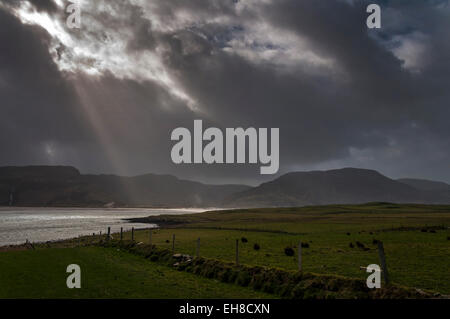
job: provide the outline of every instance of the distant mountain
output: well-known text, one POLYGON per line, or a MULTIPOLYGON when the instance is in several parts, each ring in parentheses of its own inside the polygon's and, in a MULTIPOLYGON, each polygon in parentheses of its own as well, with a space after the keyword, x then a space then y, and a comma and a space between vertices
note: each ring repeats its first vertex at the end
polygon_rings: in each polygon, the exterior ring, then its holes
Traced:
POLYGON ((446 183, 437 181, 426 180, 422 179, 403 178, 396 180, 405 184, 413 187, 424 192, 431 202, 439 202, 450 203, 450 185, 446 183))
POLYGON ((351 204, 372 202, 421 203, 450 203, 450 185, 440 182, 412 179, 393 180, 373 170, 349 168, 325 171, 297 172, 288 173, 272 181, 253 187, 242 185, 211 185, 185 180, 169 175, 148 174, 131 177, 125 177, 113 175, 82 175, 75 167, 61 166, 30 166, 26 167, 0 167, 0 205, 27 206, 69 206, 92 207, 273 207, 336 204, 351 204))
POLYGON ((173 176, 149 174, 132 177, 124 177, 113 175, 82 175, 76 168, 61 166, 30 166, 28 167, 0 167, 0 205, 29 206, 78 206, 101 207, 106 205, 124 207, 130 206, 161 207, 210 207, 216 205, 232 194, 249 189, 249 186, 241 185, 209 185, 191 181, 181 180, 173 176))
POLYGON ((397 182, 398 181, 424 191, 450 191, 450 185, 446 183, 437 181, 436 181, 427 180, 423 179, 403 178, 401 179, 397 179, 397 182))
POLYGON ((286 174, 272 181, 264 183, 259 186, 230 196, 226 201, 228 206, 237 207, 264 207, 293 206, 358 203, 375 202, 420 203, 450 203, 449 198, 438 196, 431 192, 427 192, 402 182, 391 179, 373 170, 348 168, 325 171, 295 172, 286 174))

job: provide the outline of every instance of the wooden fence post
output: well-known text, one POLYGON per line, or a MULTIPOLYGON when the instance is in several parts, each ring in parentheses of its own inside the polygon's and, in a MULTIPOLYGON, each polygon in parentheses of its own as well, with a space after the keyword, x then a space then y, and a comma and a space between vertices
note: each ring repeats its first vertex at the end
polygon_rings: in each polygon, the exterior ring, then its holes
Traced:
POLYGON ((110 233, 111 229, 112 228, 108 227, 107 234, 107 238, 108 242, 110 239, 110 233))
POLYGON ((172 252, 174 255, 175 251, 175 234, 173 234, 172 243, 172 252))
POLYGON ((236 265, 239 265, 239 239, 236 239, 236 265))
POLYGON ((200 238, 197 239, 196 255, 197 259, 200 255, 199 256, 200 249, 200 238))
POLYGON ((378 251, 381 264, 382 268, 383 277, 386 284, 390 283, 389 282, 388 268, 387 270, 387 268, 385 256, 383 244, 381 241, 378 241, 378 251))
POLYGON ((152 247, 152 229, 149 229, 149 243, 151 249, 152 247))
POLYGON ((123 239, 123 227, 121 227, 120 232, 120 241, 124 240, 123 239))
POLYGON ((298 248, 298 270, 301 271, 302 271, 302 248, 301 241, 299 241, 298 248))
POLYGON ((132 241, 134 241, 134 227, 132 227, 131 238, 132 241))

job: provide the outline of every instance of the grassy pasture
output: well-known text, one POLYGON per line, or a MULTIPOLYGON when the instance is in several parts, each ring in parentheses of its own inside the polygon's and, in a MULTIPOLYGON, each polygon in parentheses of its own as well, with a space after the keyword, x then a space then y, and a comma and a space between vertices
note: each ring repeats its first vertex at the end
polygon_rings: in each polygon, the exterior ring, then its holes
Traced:
MULTIPOLYGON (((146 221, 161 224, 161 228, 152 230, 152 243, 162 249, 172 249, 172 235, 175 234, 175 252, 195 255, 197 237, 201 239, 200 256, 231 262, 235 261, 235 241, 239 238, 240 264, 251 266, 267 266, 287 270, 297 270, 297 246, 300 241, 310 246, 303 248, 303 268, 305 272, 323 275, 340 275, 364 280, 368 275, 359 267, 379 262, 375 240, 383 240, 391 282, 401 285, 450 294, 450 206, 410 205, 399 205, 384 203, 375 203, 363 205, 339 205, 296 208, 214 211, 198 214, 149 217, 146 221), (295 252, 294 256, 286 256, 283 250, 291 246, 295 252), (259 246, 258 250, 253 249, 255 244, 259 246)), ((235 298, 272 298, 276 296, 184 272, 180 272, 165 265, 156 263, 123 250, 93 246, 106 236, 97 235, 49 244, 35 245, 35 250, 19 250, 25 247, 0 250, 0 298, 235 298), (65 269, 71 263, 80 264, 82 271, 82 289, 67 289, 65 283, 67 276, 65 269)), ((149 234, 147 230, 135 230, 135 241, 149 243, 149 234)), ((124 240, 131 240, 131 232, 124 232, 124 240)), ((114 240, 119 239, 119 234, 113 233, 114 240)))
POLYGON ((56 248, 19 251, 0 252, 0 298, 188 298, 274 298, 273 296, 247 288, 208 279, 184 272, 180 272, 165 266, 150 262, 141 257, 126 252, 111 248, 91 247, 82 247, 78 248, 56 248), (66 267, 73 262, 81 267, 81 289, 68 289, 66 285, 66 267))
MULTIPOLYGON (((149 222, 158 222, 169 226, 153 231, 153 243, 162 248, 172 249, 172 233, 176 236, 175 251, 195 255, 196 240, 200 237, 201 243, 200 254, 205 257, 231 261, 235 260, 235 240, 244 237, 249 241, 245 243, 240 240, 240 262, 249 265, 268 266, 291 270, 297 269, 297 256, 286 256, 283 248, 297 246, 299 241, 309 244, 309 248, 303 248, 303 267, 305 271, 321 274, 334 274, 358 278, 364 278, 368 275, 358 268, 374 263, 379 264, 378 252, 374 240, 383 241, 392 282, 407 286, 433 290, 446 294, 450 293, 450 211, 450 206, 410 205, 402 205, 383 203, 360 205, 343 205, 274 209, 257 209, 226 211, 215 211, 199 214, 176 216, 162 216, 150 218, 149 222), (261 247, 258 251, 253 248, 255 243, 261 247), (357 242, 363 244, 365 248, 359 248, 357 242)), ((149 243, 149 230, 137 230, 135 234, 135 240, 149 243)), ((124 237, 129 240, 131 235, 128 231, 124 237)))

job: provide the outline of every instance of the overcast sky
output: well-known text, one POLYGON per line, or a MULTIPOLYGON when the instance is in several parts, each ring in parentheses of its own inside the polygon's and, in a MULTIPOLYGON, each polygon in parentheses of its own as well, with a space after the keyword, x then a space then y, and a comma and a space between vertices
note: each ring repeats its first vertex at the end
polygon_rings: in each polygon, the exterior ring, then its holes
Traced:
POLYGON ((244 0, 111 0, 81 1, 81 29, 69 29, 66 25, 65 0, 43 0, 15 1, 0 0, 0 165, 73 165, 85 173, 111 173, 130 175, 152 172, 173 174, 179 177, 215 183, 237 182, 254 184, 275 177, 259 175, 259 165, 175 165, 170 160, 170 131, 179 126, 192 128, 194 119, 203 119, 204 126, 227 127, 280 127, 280 174, 295 170, 330 169, 350 166, 375 169, 391 177, 417 177, 450 182, 450 8, 447 1, 431 0, 390 1, 244 0), (366 5, 375 2, 382 6, 382 29, 370 31, 366 26, 366 5))

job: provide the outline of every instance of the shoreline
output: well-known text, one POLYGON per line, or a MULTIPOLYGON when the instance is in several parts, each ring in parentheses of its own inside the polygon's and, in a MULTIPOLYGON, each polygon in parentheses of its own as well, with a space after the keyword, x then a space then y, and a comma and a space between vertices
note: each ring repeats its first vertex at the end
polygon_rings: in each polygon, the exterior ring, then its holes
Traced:
POLYGON ((24 207, 4 208, 0 208, 0 246, 17 245, 21 245, 27 241, 34 242, 44 242, 56 240, 62 240, 89 235, 100 232, 105 233, 109 226, 113 232, 118 232, 120 228, 128 229, 155 228, 165 226, 161 223, 155 223, 141 222, 150 216, 171 215, 186 215, 200 213, 206 211, 205 209, 198 209, 186 208, 182 209, 168 208, 110 208, 96 209, 86 208, 24 207), (137 218, 141 220, 133 220, 137 218))
POLYGON ((22 210, 29 209, 72 209, 76 210, 78 209, 83 210, 81 209, 98 210, 126 210, 147 209, 153 209, 176 210, 202 210, 206 211, 213 210, 226 210, 230 208, 208 207, 161 207, 139 206, 132 206, 114 207, 92 206, 0 206, 0 211, 5 210, 11 210, 18 209, 16 210, 24 209, 22 210))

